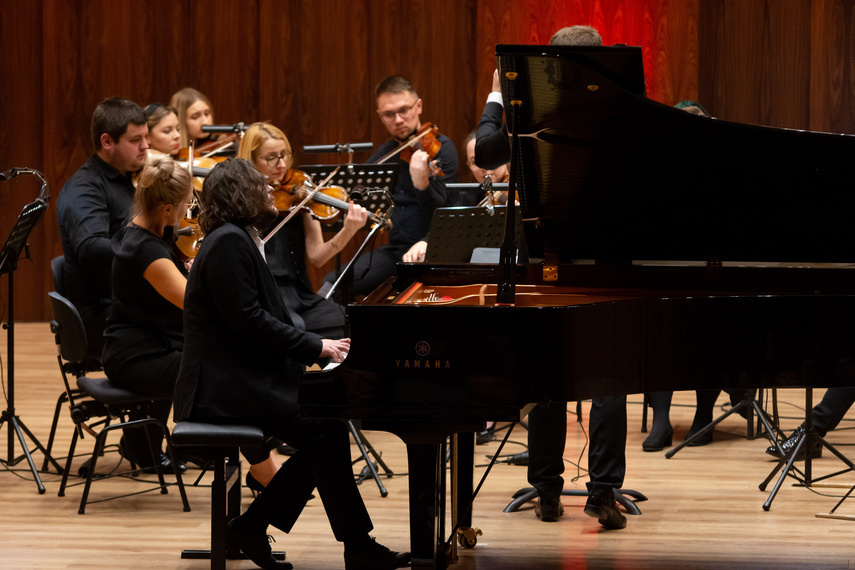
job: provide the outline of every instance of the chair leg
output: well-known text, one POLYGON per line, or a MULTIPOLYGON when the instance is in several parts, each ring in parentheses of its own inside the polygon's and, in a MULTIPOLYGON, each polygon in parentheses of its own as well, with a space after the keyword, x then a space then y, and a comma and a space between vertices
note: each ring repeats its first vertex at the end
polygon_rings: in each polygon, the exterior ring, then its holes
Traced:
POLYGON ((63 497, 64 495, 67 482, 71 469, 77 442, 79 435, 79 427, 75 426, 72 437, 65 468, 63 474, 58 494, 59 497, 63 497))
POLYGON ((87 503, 92 480, 95 472, 98 457, 100 456, 103 451, 105 441, 111 427, 116 427, 114 426, 109 426, 100 432, 96 438, 95 444, 91 458, 90 465, 87 475, 87 479, 85 483, 80 505, 78 510, 78 514, 85 514, 85 507, 87 503))
POLYGON ((49 470, 50 459, 52 458, 51 453, 62 408, 62 404, 67 401, 67 394, 63 391, 57 400, 57 402, 54 413, 49 437, 42 468, 42 472, 47 473, 49 470))

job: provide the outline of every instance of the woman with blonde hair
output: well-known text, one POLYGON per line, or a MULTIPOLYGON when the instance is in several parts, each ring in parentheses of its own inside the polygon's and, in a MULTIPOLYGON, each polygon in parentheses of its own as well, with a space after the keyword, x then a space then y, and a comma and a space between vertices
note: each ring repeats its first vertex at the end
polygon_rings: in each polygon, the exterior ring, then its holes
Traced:
MULTIPOLYGON (((156 400, 129 419, 151 417, 167 422, 183 344, 183 307, 187 270, 172 250, 172 230, 189 207, 192 198, 189 172, 167 155, 151 156, 139 175, 130 222, 117 232, 112 239, 114 258, 112 269, 112 315, 108 318, 102 360, 105 371, 115 384, 154 397, 170 396, 170 400, 156 400)), ((148 471, 154 468, 145 435, 140 429, 127 430, 120 447, 122 455, 148 471)), ((173 466, 162 452, 158 463, 169 471, 173 466)), ((162 433, 152 429, 150 434, 156 442, 162 441, 162 433)))
MULTIPOLYGON (((300 213, 291 220, 265 244, 265 252, 268 264, 275 278, 285 305, 292 319, 305 330, 318 333, 327 338, 344 338, 344 308, 316 294, 312 289, 306 270, 306 259, 314 266, 320 267, 340 251, 366 223, 368 213, 364 208, 351 202, 342 229, 325 242, 320 222, 307 212, 300 213)), ((245 133, 238 151, 238 157, 248 160, 268 179, 268 183, 275 189, 288 182, 292 173, 292 148, 288 139, 280 129, 269 123, 253 123, 245 133)))
POLYGON ((192 140, 198 155, 208 153, 215 148, 217 156, 234 156, 238 144, 233 135, 220 135, 201 131, 203 126, 214 124, 214 118, 213 107, 209 98, 197 89, 186 87, 178 91, 171 97, 169 105, 177 111, 180 133, 180 148, 187 148, 192 140), (210 146, 212 149, 204 150, 210 146))

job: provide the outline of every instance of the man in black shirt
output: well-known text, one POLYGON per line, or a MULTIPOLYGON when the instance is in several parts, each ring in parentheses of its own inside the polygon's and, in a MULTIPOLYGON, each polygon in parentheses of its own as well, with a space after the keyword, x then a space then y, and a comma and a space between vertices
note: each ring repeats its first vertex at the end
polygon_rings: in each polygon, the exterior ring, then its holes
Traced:
POLYGON ((93 359, 100 360, 103 343, 103 334, 111 300, 111 268, 113 257, 111 238, 124 224, 129 216, 134 193, 131 177, 145 164, 148 146, 146 135, 148 131, 144 110, 138 105, 126 99, 114 97, 102 101, 96 108, 91 119, 91 131, 95 152, 89 159, 64 185, 57 201, 57 216, 65 260, 64 281, 66 289, 63 293, 78 309, 86 327, 90 352, 93 359))
MULTIPOLYGON (((363 295, 368 294, 387 278, 396 274, 396 265, 413 244, 426 238, 433 212, 436 208, 457 205, 459 194, 446 188, 446 183, 457 182, 458 160, 456 148, 448 137, 440 134, 437 139, 441 145, 433 161, 424 150, 416 150, 407 163, 399 154, 385 162, 401 164, 393 198, 395 209, 393 213, 389 244, 360 256, 353 268, 353 293, 363 295), (432 174, 432 165, 440 170, 443 174, 432 174)), ((389 76, 380 82, 375 89, 378 115, 392 138, 381 146, 366 162, 374 163, 399 147, 422 128, 421 116, 423 104, 410 81, 400 76, 389 76)), ((324 279, 334 281, 336 276, 331 274, 324 279)))

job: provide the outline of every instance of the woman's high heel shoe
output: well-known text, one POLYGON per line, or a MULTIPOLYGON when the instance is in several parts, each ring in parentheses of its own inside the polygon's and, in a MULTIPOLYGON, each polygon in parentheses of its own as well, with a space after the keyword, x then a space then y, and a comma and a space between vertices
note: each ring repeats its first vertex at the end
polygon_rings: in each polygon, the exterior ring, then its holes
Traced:
POLYGON ((673 433, 673 429, 670 425, 666 432, 658 432, 652 429, 649 436, 642 442, 642 447, 645 452, 659 451, 672 444, 673 433))
POLYGON ((246 477, 246 486, 252 491, 253 497, 257 497, 259 493, 263 491, 265 487, 258 480, 254 478, 250 472, 247 472, 246 477))

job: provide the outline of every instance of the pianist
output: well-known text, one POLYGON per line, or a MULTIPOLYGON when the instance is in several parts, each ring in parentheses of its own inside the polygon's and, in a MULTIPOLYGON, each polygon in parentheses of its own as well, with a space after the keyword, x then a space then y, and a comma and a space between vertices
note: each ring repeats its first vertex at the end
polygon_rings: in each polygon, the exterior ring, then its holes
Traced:
MULTIPOLYGON (((614 492, 622 486, 625 474, 626 416, 626 395, 593 399, 589 422, 590 433, 588 499, 584 510, 586 514, 596 518, 607 529, 625 528, 626 520, 617 507, 614 492)), ((529 482, 537 491, 539 497, 535 512, 543 522, 557 521, 564 511, 560 498, 563 489, 564 451, 566 432, 566 401, 537 404, 529 415, 529 455, 528 476, 529 482)), ((503 106, 499 77, 497 69, 493 77, 493 91, 489 96, 477 130, 475 150, 475 163, 482 168, 496 168, 510 160, 511 155, 507 127, 502 122, 503 106)), ((549 43, 553 45, 602 45, 602 39, 596 30, 588 26, 571 26, 558 30, 549 43)))
POLYGON ((368 535, 373 526, 353 478, 348 432, 341 421, 300 419, 297 393, 298 363, 308 364, 323 358, 341 363, 349 347, 349 339, 331 340, 294 328, 282 303, 279 290, 265 262, 263 244, 257 235, 278 217, 271 191, 262 174, 245 159, 230 159, 213 167, 204 184, 201 200, 200 224, 206 236, 187 281, 184 310, 184 348, 175 394, 175 419, 217 423, 238 423, 256 426, 297 449, 243 514, 229 523, 226 540, 231 547, 240 549, 259 567, 290 569, 293 565, 273 559, 267 537, 268 524, 289 533, 316 486, 336 539, 344 543, 345 569, 391 569, 409 565, 409 554, 390 551, 368 535))

